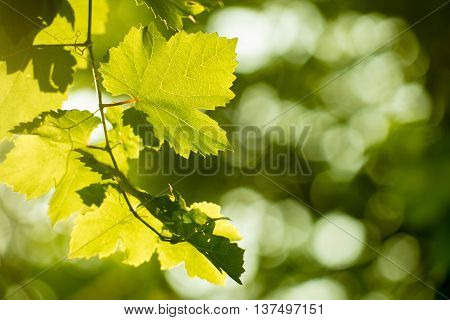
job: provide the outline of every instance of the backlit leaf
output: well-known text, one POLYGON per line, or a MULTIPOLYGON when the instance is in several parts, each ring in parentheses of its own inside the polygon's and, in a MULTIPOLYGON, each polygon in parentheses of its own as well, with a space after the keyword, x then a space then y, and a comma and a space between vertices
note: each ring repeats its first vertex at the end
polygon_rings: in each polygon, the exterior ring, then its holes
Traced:
POLYGON ((195 16, 203 12, 208 9, 222 4, 222 2, 217 0, 153 0, 137 0, 137 4, 146 4, 154 13, 158 17, 170 28, 177 30, 182 30, 183 26, 183 18, 189 18, 193 21, 195 16))
POLYGON ((100 67, 106 89, 114 95, 127 95, 137 100, 135 107, 147 115, 147 119, 154 127, 155 136, 160 140, 167 140, 177 153, 185 157, 189 156, 190 151, 217 155, 218 151, 231 148, 225 133, 217 123, 200 110, 212 110, 216 107, 226 105, 234 96, 230 88, 234 79, 236 41, 218 37, 217 34, 198 33, 194 34, 178 33, 167 42, 153 25, 143 28, 132 28, 121 44, 116 48, 110 49, 110 61, 100 67))
POLYGON ((87 111, 70 110, 70 111, 46 112, 30 123, 22 124, 14 129, 15 133, 21 134, 15 141, 15 147, 8 153, 6 158, 0 165, 0 181, 9 185, 16 191, 24 194, 29 198, 34 198, 44 195, 55 187, 55 192, 50 202, 49 214, 53 222, 66 218, 75 212, 84 210, 84 206, 76 191, 99 180, 100 176, 87 168, 78 160, 79 154, 74 151, 76 148, 87 145, 92 130, 99 124, 99 120, 87 111))
MULTIPOLYGON (((123 198, 115 188, 109 188, 106 197, 101 206, 97 209, 80 216, 76 220, 76 224, 71 236, 70 249, 69 258, 88 258, 96 256, 100 258, 108 257, 117 251, 123 252, 122 262, 136 266, 150 260, 158 244, 158 237, 132 215, 123 198)), ((152 224, 157 224, 157 220, 148 215, 140 215, 152 222, 152 224)), ((137 207, 138 201, 131 197, 132 204, 137 207)))

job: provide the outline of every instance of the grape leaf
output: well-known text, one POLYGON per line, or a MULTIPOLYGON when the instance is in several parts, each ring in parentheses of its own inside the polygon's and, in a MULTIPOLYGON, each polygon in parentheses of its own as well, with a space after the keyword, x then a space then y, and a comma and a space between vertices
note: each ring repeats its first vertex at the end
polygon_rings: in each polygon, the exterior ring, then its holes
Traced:
MULTIPOLYGON (((241 274, 245 271, 243 267, 243 258, 244 250, 240 248, 229 240, 240 239, 240 236, 236 229, 229 223, 223 223, 227 219, 220 215, 220 210, 212 204, 208 206, 204 204, 195 205, 187 208, 184 201, 178 193, 172 190, 172 194, 150 199, 146 199, 145 195, 140 196, 141 203, 163 223, 163 229, 170 231, 172 235, 171 239, 173 244, 184 243, 179 250, 189 252, 189 244, 210 261, 216 268, 220 272, 225 271, 232 279, 241 284, 240 278, 241 274), (217 229, 216 225, 218 222, 222 222, 221 228, 217 229), (223 236, 228 234, 231 238, 223 236)), ((188 273, 192 275, 197 272, 195 268, 188 268, 191 264, 187 260, 188 273)), ((177 255, 172 251, 171 258, 172 263, 167 265, 175 263, 177 255)), ((185 252, 180 252, 181 256, 177 258, 184 257, 185 252)), ((198 261, 198 256, 193 259, 198 261)))
POLYGON ((8 74, 26 70, 29 66, 33 70, 32 77, 38 80, 40 90, 47 92, 65 92, 69 84, 73 82, 73 78, 74 68, 76 64, 76 60, 69 51, 62 47, 36 47, 29 43, 28 39, 23 39, 19 41, 10 39, 4 29, 0 27, 0 41, 2 45, 0 48, 0 60, 5 61, 6 65, 5 71, 8 74))
POLYGON ((217 0, 195 1, 177 0, 137 0, 137 4, 146 4, 153 12, 159 18, 166 24, 166 26, 175 30, 182 30, 183 26, 183 18, 189 18, 194 21, 194 16, 195 16, 214 6, 222 5, 222 2, 217 0))
POLYGON ((7 50, 15 50, 15 45, 0 27, 0 60, 5 60, 0 62, 0 87, 2 90, 2 96, 0 99, 0 138, 1 139, 15 126, 22 122, 30 121, 36 117, 42 112, 59 108, 67 96, 66 91, 68 83, 72 81, 74 59, 72 60, 70 54, 62 48, 49 48, 51 55, 43 55, 40 49, 32 48, 28 47, 24 52, 21 42, 18 45, 18 53, 10 55, 2 51, 7 50), (54 58, 56 62, 53 65, 49 60, 54 58), (61 62, 66 65, 61 69, 59 66, 61 62))
POLYGON ((99 124, 99 120, 87 111, 80 111, 76 110, 66 111, 59 110, 44 113, 32 122, 22 124, 13 129, 14 133, 20 134, 15 141, 15 147, 8 153, 6 158, 0 165, 0 180, 11 186, 16 191, 24 194, 29 198, 35 198, 48 193, 54 187, 55 191, 50 202, 49 214, 53 223, 66 218, 76 211, 83 211, 85 207, 76 191, 99 180, 100 176, 87 168, 78 160, 79 154, 72 151, 87 144, 92 130, 99 124))
POLYGON ((184 242, 175 244, 161 243, 157 249, 159 262, 162 270, 169 270, 179 265, 184 262, 186 271, 189 277, 198 277, 218 285, 225 285, 226 275, 220 271, 201 253, 193 246, 191 244, 184 242))
POLYGON ((153 24, 139 29, 133 27, 118 47, 109 50, 110 61, 102 65, 100 71, 103 76, 105 88, 113 95, 127 95, 137 100, 135 107, 147 115, 147 119, 154 127, 155 136, 160 140, 166 139, 176 152, 187 158, 190 151, 217 155, 218 151, 231 148, 224 131, 210 118, 199 110, 212 110, 216 107, 226 105, 234 96, 230 88, 235 78, 233 74, 236 66, 235 55, 236 41, 218 37, 217 34, 198 33, 194 34, 178 33, 167 42, 153 24))
MULTIPOLYGON (((102 258, 117 252, 124 252, 122 262, 136 266, 149 260, 156 249, 162 269, 166 270, 174 267, 184 262, 188 275, 192 277, 196 276, 217 284, 224 284, 225 276, 210 258, 191 244, 187 242, 181 242, 174 244, 163 242, 131 214, 124 200, 117 190, 109 187, 106 192, 106 198, 98 209, 78 217, 72 235, 69 258, 89 258, 95 256, 102 258)), ((241 236, 231 224, 227 223, 220 229, 214 231, 218 234, 214 239, 225 239, 220 241, 228 244, 222 247, 216 243, 212 245, 208 243, 202 244, 209 253, 215 255, 224 254, 228 264, 235 266, 242 274, 242 254, 244 250, 240 249, 237 257, 229 254, 230 249, 238 246, 232 243, 224 236, 232 234, 232 238, 237 240, 241 236)), ((141 200, 130 195, 130 200, 133 206, 138 208, 138 214, 155 228, 163 233, 165 228, 160 221, 148 213, 144 206, 138 206, 141 200)), ((193 205, 185 211, 189 213, 193 210, 206 209, 202 215, 220 218, 220 207, 212 204, 202 203, 193 205)), ((240 283, 239 277, 231 277, 240 283)))
MULTIPOLYGON (((88 258, 96 256, 103 258, 109 256, 117 251, 123 252, 124 256, 121 262, 136 266, 150 260, 158 244, 158 236, 150 231, 147 227, 134 217, 129 210, 123 198, 115 188, 109 188, 105 199, 99 208, 78 217, 71 235, 69 258, 88 258)), ((147 213, 147 215, 142 213, 143 208, 137 212, 152 225, 158 226, 158 221, 147 213)), ((133 205, 137 206, 138 202, 135 198, 129 197, 133 205)))

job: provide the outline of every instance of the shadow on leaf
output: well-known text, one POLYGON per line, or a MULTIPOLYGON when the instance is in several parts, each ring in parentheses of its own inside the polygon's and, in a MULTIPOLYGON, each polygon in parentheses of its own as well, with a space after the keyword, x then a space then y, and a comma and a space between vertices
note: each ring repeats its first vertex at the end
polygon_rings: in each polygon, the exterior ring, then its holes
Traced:
POLYGON ((7 62, 7 74, 23 71, 32 61, 33 65, 34 78, 38 80, 40 89, 45 92, 65 92, 68 86, 73 80, 74 67, 77 62, 70 52, 62 47, 33 47, 33 43, 35 38, 40 31, 51 24, 55 18, 57 14, 66 18, 73 26, 75 18, 74 13, 72 8, 67 0, 37 0, 33 1, 21 0, 8 0, 0 2, 0 60, 7 62))

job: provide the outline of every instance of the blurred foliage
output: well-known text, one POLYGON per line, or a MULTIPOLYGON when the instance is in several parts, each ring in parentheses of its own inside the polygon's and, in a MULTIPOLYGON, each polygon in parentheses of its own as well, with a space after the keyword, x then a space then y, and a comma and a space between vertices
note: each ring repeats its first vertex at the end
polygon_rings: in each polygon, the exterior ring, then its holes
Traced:
MULTIPOLYGON (((0 192, 0 296, 12 294, 8 298, 52 299, 144 299, 205 298, 376 299, 443 299, 433 288, 450 297, 450 119, 448 111, 450 98, 450 4, 419 23, 415 23, 445 1, 311 1, 252 0, 248 1, 225 1, 225 8, 199 14, 197 24, 185 19, 186 30, 203 29, 238 39, 238 78, 232 90, 238 95, 227 108, 214 114, 220 124, 251 125, 262 128, 268 122, 282 127, 311 128, 303 147, 303 159, 311 166, 312 174, 266 176, 237 173, 231 176, 224 174, 224 165, 240 169, 248 165, 239 158, 240 146, 235 144, 236 153, 211 160, 219 173, 209 176, 191 174, 187 176, 140 176, 137 170, 142 163, 136 164, 136 181, 153 193, 162 192, 170 182, 191 202, 202 200, 221 203, 224 215, 232 218, 244 237, 246 269, 241 287, 228 282, 226 287, 217 287, 187 277, 182 267, 163 274, 154 260, 137 268, 121 265, 119 256, 105 261, 65 261, 72 222, 59 223, 53 230, 47 215, 49 197, 28 202, 2 185, 0 192), (31 280, 27 286, 17 291, 18 285, 31 280)), ((109 47, 117 45, 132 25, 144 24, 154 19, 153 15, 128 0, 110 1, 106 35, 94 36, 98 56, 104 55, 109 47)), ((89 70, 78 70, 66 106, 96 109, 89 70)), ((271 150, 283 151, 289 146, 268 140, 256 154, 262 158, 271 150)), ((1 143, 0 161, 10 146, 8 141, 1 143)), ((171 151, 166 148, 161 152, 170 155, 171 151)))

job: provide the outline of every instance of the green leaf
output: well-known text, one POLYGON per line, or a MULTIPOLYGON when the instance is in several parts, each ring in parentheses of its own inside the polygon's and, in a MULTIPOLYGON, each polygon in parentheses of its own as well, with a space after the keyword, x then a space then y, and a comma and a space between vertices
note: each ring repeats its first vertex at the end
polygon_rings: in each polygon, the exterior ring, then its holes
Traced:
POLYGON ((163 270, 170 269, 184 262, 187 272, 190 277, 199 277, 215 284, 223 285, 225 280, 225 275, 222 270, 226 272, 232 279, 241 284, 240 276, 246 270, 242 267, 244 250, 240 249, 235 243, 231 243, 227 238, 221 237, 213 237, 209 239, 194 234, 192 242, 184 242, 173 244, 161 243, 157 250, 160 263, 163 270))
POLYGON ((34 135, 51 142, 64 144, 64 149, 68 147, 72 150, 77 147, 84 146, 88 143, 92 130, 100 124, 100 119, 96 117, 88 111, 70 110, 59 110, 53 111, 45 112, 29 123, 22 123, 13 129, 13 133, 24 135, 34 135))
POLYGON ((222 2, 217 0, 198 1, 186 0, 137 0, 137 4, 146 4, 153 12, 159 18, 166 24, 166 26, 175 30, 182 30, 183 26, 183 18, 189 18, 194 21, 194 16, 195 16, 214 6, 222 5, 222 2))
MULTIPOLYGON (((236 229, 232 226, 227 219, 220 215, 220 207, 212 204, 197 204, 187 208, 184 201, 179 194, 173 191, 173 195, 167 195, 147 200, 141 196, 141 203, 163 223, 163 230, 166 229, 172 234, 172 243, 176 244, 181 242, 185 242, 192 246, 212 263, 217 270, 226 272, 232 279, 241 284, 240 276, 245 271, 243 267, 243 258, 244 250, 240 248, 229 240, 239 240, 240 236, 236 229), (216 223, 222 223, 220 229, 216 228, 216 223), (228 222, 224 224, 224 220, 228 222)), ((195 267, 188 271, 191 275, 195 273, 195 267)), ((173 257, 176 255, 172 252, 172 262, 178 260, 173 257)), ((185 250, 190 247, 183 244, 182 248, 185 250)), ((187 266, 190 262, 186 262, 187 266)))
MULTIPOLYGON (((63 42, 83 42, 87 29, 88 2, 84 0, 37 0, 32 2, 24 0, 7 0, 0 4, 0 61, 0 86, 3 92, 0 102, 0 140, 4 137, 7 132, 20 123, 30 121, 45 111, 58 109, 67 96, 66 92, 68 87, 73 81, 74 68, 78 60, 78 68, 87 65, 86 58, 82 58, 61 47, 32 47, 33 44, 59 44, 63 42)), ((104 33, 107 13, 107 5, 106 0, 95 0, 94 4, 95 18, 92 27, 92 33, 104 33)))
POLYGON ((198 277, 218 285, 224 285, 226 280, 226 274, 222 272, 218 269, 200 252, 196 248, 190 244, 185 242, 175 244, 165 243, 160 243, 157 249, 159 262, 162 270, 169 270, 183 263, 189 277, 198 277))
MULTIPOLYGON (((77 62, 86 62, 79 56, 82 51, 77 51, 78 55, 62 47, 33 47, 33 45, 42 44, 82 43, 81 35, 85 38, 87 30, 87 1, 81 0, 54 0, 46 1, 42 0, 30 1, 23 0, 13 1, 9 0, 0 4, 0 19, 2 23, 0 27, 0 37, 2 45, 0 49, 0 60, 6 61, 8 66, 8 73, 12 73, 26 68, 29 62, 33 59, 34 76, 39 82, 43 91, 59 91, 64 92, 73 80, 73 68, 77 62)), ((93 1, 100 4, 94 5, 100 9, 96 21, 101 21, 102 12, 108 7, 100 6, 105 0, 93 1)), ((94 27, 94 32, 99 30, 94 27)), ((97 26, 97 22, 93 26, 97 26)))
POLYGON ((190 237, 188 242, 182 242, 172 245, 162 242, 158 248, 159 259, 162 269, 169 269, 183 262, 184 262, 188 275, 192 277, 197 276, 216 284, 223 284, 225 280, 225 276, 221 271, 225 271, 232 279, 241 285, 240 276, 244 272, 243 265, 243 255, 244 251, 235 244, 230 242, 240 240, 241 236, 237 230, 229 220, 224 220, 220 212, 220 206, 211 203, 204 202, 192 204, 187 210, 202 220, 215 219, 213 229, 213 235, 209 234, 194 233, 190 237))
MULTIPOLYGON (((98 209, 79 216, 76 220, 71 236, 69 257, 72 259, 77 258, 88 258, 96 256, 103 258, 109 256, 117 251, 124 252, 122 262, 128 264, 136 266, 150 260, 158 244, 158 236, 152 232, 143 224, 131 214, 124 199, 117 190, 109 187, 106 198, 98 209)), ((147 214, 142 214, 142 208, 139 212, 143 218, 154 225, 158 225, 158 221, 147 214)), ((131 197, 131 201, 134 206, 138 204, 137 200, 131 197)))
POLYGON ((156 137, 160 140, 167 140, 176 152, 185 157, 189 156, 190 151, 217 155, 218 151, 231 148, 225 133, 217 123, 199 110, 212 110, 219 106, 225 106, 234 96, 230 88, 235 78, 233 74, 236 66, 235 55, 236 40, 221 38, 214 34, 198 33, 194 34, 178 33, 167 42, 153 25, 143 28, 132 28, 118 48, 109 49, 110 61, 99 68, 104 78, 104 86, 112 95, 127 95, 137 100, 135 107, 147 115, 147 120, 153 125, 156 137))
MULTIPOLYGON (((136 266, 149 260, 156 249, 162 269, 170 269, 184 262, 188 275, 192 277, 196 276, 216 284, 224 284, 225 275, 222 271, 227 272, 236 282, 241 283, 239 278, 243 271, 243 251, 235 243, 231 243, 225 234, 234 234, 235 240, 239 235, 236 229, 230 224, 225 224, 218 235, 206 235, 198 233, 191 234, 192 239, 175 243, 162 242, 159 237, 132 215, 119 191, 114 188, 110 187, 106 190, 106 197, 98 209, 78 217, 72 234, 69 258, 89 258, 95 256, 102 258, 109 256, 117 252, 123 252, 122 262, 136 266)), ((220 214, 220 207, 212 204, 201 203, 185 208, 184 217, 201 216, 204 222, 212 219, 223 218, 220 214), (201 208, 215 208, 213 213, 209 211, 203 212, 197 211, 201 208)), ((156 229, 167 234, 167 226, 148 212, 142 202, 142 197, 129 196, 132 205, 143 219, 156 229)), ((207 229, 203 224, 203 229, 211 232, 217 229, 214 224, 208 224, 207 229)), ((170 199, 165 196, 156 201, 156 203, 170 199)), ((184 226, 189 230, 189 224, 185 221, 184 226)), ((217 220, 221 222, 227 220, 217 220)))
POLYGON ((86 209, 76 191, 99 180, 100 176, 87 168, 76 158, 80 155, 73 150, 87 145, 92 130, 98 125, 100 120, 87 111, 80 111, 76 110, 66 111, 58 110, 44 113, 32 122, 19 125, 13 131, 19 135, 15 141, 15 147, 8 153, 6 158, 0 165, 0 181, 9 185, 16 191, 24 194, 29 198, 35 198, 43 195, 55 188, 50 204, 49 214, 52 221, 56 222, 66 218, 75 212, 80 212, 86 209))

